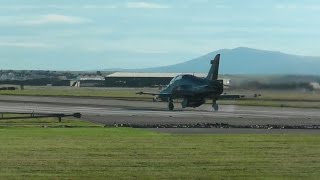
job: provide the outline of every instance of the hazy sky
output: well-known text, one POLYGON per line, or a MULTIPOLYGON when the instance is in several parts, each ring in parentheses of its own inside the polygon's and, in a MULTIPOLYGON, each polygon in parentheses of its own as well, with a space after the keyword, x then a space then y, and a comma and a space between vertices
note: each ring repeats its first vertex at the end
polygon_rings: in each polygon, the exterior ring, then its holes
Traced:
POLYGON ((105 69, 118 67, 129 68, 146 67, 173 64, 191 59, 219 49, 232 48, 242 46, 260 49, 272 50, 301 55, 320 56, 320 2, 316 0, 267 0, 263 1, 243 0, 148 0, 137 1, 129 0, 27 0, 0 0, 0 57, 1 69, 34 69, 79 70, 105 69))

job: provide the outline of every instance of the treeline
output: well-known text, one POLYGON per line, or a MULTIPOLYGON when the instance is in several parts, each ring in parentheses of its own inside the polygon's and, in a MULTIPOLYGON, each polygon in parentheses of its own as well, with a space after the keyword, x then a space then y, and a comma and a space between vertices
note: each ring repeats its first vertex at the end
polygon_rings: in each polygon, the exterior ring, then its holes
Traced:
POLYGON ((63 80, 66 79, 73 79, 77 77, 78 75, 78 74, 70 72, 49 71, 37 70, 0 70, 0 79, 3 80, 22 80, 37 79, 41 79, 54 78, 63 80))
POLYGON ((43 78, 39 79, 23 80, 4 80, 0 81, 0 84, 20 85, 24 85, 39 86, 45 86, 49 84, 53 86, 69 86, 70 84, 70 80, 60 80, 52 78, 43 78))

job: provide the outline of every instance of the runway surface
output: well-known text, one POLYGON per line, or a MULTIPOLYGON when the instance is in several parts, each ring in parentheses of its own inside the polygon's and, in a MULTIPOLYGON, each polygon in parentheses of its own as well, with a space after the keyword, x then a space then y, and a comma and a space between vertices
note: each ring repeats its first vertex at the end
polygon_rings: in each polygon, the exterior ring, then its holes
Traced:
MULTIPOLYGON (((161 102, 129 101, 98 98, 85 98, 45 97, 23 96, 0 96, 0 112, 26 112, 49 113, 72 113, 81 112, 83 119, 108 125, 129 123, 132 124, 174 124, 217 123, 223 123, 235 125, 264 125, 268 124, 277 125, 320 125, 320 110, 316 109, 285 108, 257 107, 226 105, 220 105, 219 112, 213 112, 211 105, 204 105, 195 109, 192 108, 182 109, 180 104, 175 104, 175 112, 167 111, 167 104, 161 102)), ((186 129, 182 130, 172 130, 168 129, 159 131, 169 132, 194 133, 239 133, 243 132, 254 133, 264 133, 274 132, 278 133, 289 132, 287 133, 295 132, 320 133, 320 130, 261 130, 257 129, 253 130, 220 130, 213 128, 214 129, 200 130, 195 129, 191 130, 186 129)))

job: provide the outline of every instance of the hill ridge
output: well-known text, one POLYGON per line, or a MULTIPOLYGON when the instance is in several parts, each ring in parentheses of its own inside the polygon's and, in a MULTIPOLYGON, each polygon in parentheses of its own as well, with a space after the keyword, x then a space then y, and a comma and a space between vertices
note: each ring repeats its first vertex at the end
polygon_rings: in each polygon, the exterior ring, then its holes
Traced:
POLYGON ((149 68, 129 70, 124 71, 145 72, 157 72, 170 73, 168 72, 177 73, 187 72, 198 73, 204 73, 208 72, 210 65, 210 60, 212 60, 216 54, 221 54, 220 69, 220 74, 270 74, 315 75, 320 75, 320 57, 307 56, 295 55, 283 53, 279 51, 261 50, 252 48, 242 47, 238 47, 233 49, 221 49, 216 51, 210 52, 202 56, 180 63, 166 66, 149 68))

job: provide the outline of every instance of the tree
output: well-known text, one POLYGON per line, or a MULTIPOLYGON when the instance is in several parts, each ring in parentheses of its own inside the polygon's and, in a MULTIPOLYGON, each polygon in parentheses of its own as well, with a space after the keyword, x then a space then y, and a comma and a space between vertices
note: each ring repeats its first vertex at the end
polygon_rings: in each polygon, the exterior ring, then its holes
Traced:
POLYGON ((96 74, 100 76, 102 76, 102 75, 101 71, 97 71, 96 74))

